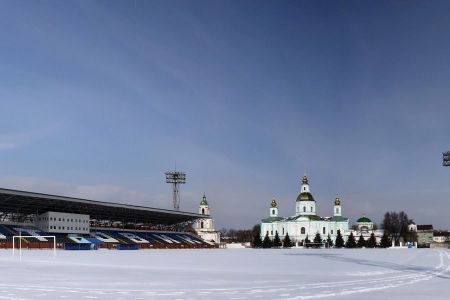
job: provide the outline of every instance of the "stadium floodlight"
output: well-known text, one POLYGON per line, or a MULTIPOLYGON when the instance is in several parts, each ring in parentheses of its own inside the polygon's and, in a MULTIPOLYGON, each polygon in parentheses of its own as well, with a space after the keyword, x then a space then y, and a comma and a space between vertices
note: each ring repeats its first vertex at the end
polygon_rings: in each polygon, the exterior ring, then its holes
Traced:
POLYGON ((443 166, 450 166, 450 151, 446 151, 448 152, 444 152, 443 155, 443 166))
POLYGON ((165 173, 166 177, 166 183, 168 183, 172 184, 173 188, 173 205, 175 210, 179 210, 180 208, 180 202, 179 185, 181 184, 185 184, 186 182, 186 174, 182 172, 174 171, 170 171, 172 172, 167 172, 165 173))

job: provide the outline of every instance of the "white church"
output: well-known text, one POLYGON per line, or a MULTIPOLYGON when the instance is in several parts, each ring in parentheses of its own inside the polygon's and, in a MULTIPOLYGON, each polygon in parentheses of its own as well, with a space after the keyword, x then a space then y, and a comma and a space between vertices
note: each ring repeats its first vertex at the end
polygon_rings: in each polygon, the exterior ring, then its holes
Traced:
POLYGON ((349 231, 349 219, 342 216, 342 210, 340 198, 338 197, 334 200, 333 217, 321 217, 316 214, 316 202, 312 194, 311 194, 307 176, 305 175, 302 180, 301 189, 296 201, 295 210, 295 215, 286 218, 278 215, 278 207, 275 199, 272 200, 270 207, 270 216, 262 220, 261 227, 261 240, 267 235, 273 240, 277 232, 281 240, 288 234, 292 242, 298 246, 303 244, 307 236, 311 242, 319 232, 323 241, 330 235, 331 239, 335 241, 338 229, 345 240, 345 234, 349 231))
POLYGON ((220 232, 216 231, 214 227, 214 220, 211 218, 209 206, 205 194, 204 194, 199 207, 199 214, 205 215, 205 218, 200 219, 196 221, 194 228, 199 236, 204 240, 209 242, 216 243, 220 243, 220 232))

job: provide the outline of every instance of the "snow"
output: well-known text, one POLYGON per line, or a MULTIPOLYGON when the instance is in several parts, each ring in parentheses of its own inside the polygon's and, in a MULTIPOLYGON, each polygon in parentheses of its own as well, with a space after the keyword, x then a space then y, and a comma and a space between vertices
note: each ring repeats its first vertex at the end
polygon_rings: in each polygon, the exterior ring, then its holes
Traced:
POLYGON ((13 258, 11 250, 0 250, 0 299, 320 299, 448 299, 450 292, 450 251, 435 249, 271 249, 228 249, 162 250, 123 251, 106 250, 92 251, 57 251, 55 258, 50 250, 23 250, 22 262, 17 255, 13 258))

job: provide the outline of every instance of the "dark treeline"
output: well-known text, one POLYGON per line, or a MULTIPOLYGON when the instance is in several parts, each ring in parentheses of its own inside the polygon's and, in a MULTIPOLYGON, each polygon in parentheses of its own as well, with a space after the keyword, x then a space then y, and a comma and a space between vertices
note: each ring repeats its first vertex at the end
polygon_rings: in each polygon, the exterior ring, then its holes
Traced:
MULTIPOLYGON (((221 238, 223 241, 230 242, 235 242, 239 243, 252 242, 253 237, 254 229, 246 229, 242 230, 230 229, 223 228, 220 230, 221 234, 221 238)), ((259 226, 261 225, 255 225, 256 226, 254 227, 259 226)))

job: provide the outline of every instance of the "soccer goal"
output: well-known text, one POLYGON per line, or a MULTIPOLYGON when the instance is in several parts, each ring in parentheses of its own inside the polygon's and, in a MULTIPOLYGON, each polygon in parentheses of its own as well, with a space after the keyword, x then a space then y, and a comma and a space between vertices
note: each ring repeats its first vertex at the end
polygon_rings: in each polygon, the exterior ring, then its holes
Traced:
POLYGON ((16 241, 16 237, 18 239, 19 251, 19 255, 21 261, 22 255, 22 238, 35 238, 41 242, 45 242, 47 241, 46 239, 54 238, 53 239, 53 256, 56 256, 56 236, 27 236, 19 235, 17 236, 13 236, 13 241, 12 239, 13 245, 13 256, 15 256, 16 241))

